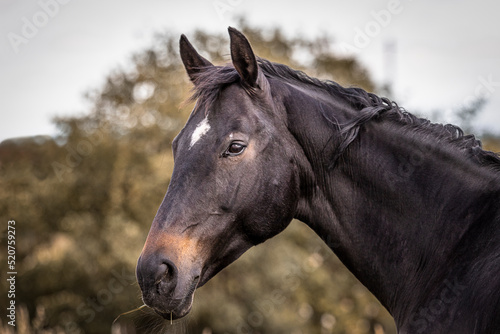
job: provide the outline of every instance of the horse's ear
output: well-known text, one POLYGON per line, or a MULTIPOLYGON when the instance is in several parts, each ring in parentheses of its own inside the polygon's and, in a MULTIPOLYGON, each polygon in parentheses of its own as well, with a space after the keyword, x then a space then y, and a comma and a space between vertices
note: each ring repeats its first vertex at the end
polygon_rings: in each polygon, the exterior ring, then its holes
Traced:
POLYGON ((236 29, 229 27, 228 29, 230 37, 230 46, 233 65, 239 74, 244 83, 252 87, 257 87, 258 69, 256 58, 248 41, 244 35, 236 29))
POLYGON ((194 48, 188 40, 186 36, 182 34, 179 42, 180 46, 180 55, 185 68, 190 80, 194 82, 198 74, 203 71, 204 68, 209 67, 214 65, 209 61, 200 55, 194 48))

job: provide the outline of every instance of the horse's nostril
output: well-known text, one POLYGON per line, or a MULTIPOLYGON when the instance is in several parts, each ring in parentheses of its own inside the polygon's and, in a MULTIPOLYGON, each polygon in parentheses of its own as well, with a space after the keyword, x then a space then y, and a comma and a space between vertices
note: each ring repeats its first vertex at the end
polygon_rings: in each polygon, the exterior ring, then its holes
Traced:
POLYGON ((173 265, 169 262, 165 262, 160 265, 160 272, 163 272, 159 278, 157 282, 163 281, 166 282, 171 281, 175 276, 175 269, 173 265))
POLYGON ((174 294, 178 281, 178 269, 174 263, 160 252, 144 256, 142 254, 138 261, 137 270, 137 278, 142 291, 145 303, 153 303, 154 299, 161 295, 164 298, 169 298, 174 294))
POLYGON ((157 293, 163 295, 167 294, 172 293, 174 289, 177 284, 177 270, 173 263, 165 259, 160 265, 157 273, 157 277, 155 283, 157 293))

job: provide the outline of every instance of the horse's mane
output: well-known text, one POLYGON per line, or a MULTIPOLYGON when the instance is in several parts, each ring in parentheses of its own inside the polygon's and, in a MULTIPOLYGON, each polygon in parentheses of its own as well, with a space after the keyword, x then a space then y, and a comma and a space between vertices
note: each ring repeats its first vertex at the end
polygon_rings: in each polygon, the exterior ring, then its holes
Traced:
MULTIPOLYGON (((433 123, 426 119, 418 117, 408 112, 393 101, 356 87, 343 87, 334 81, 317 79, 309 76, 302 71, 294 70, 285 65, 271 62, 265 59, 258 58, 259 68, 266 77, 279 79, 292 84, 311 86, 324 91, 333 97, 340 97, 346 101, 355 109, 360 111, 355 118, 343 124, 339 124, 335 119, 335 115, 328 115, 329 109, 322 110, 323 115, 330 125, 338 131, 340 136, 340 142, 338 150, 332 160, 332 166, 352 142, 356 139, 360 129, 365 123, 375 119, 384 119, 391 120, 422 136, 432 136, 438 142, 447 142, 465 152, 478 163, 492 168, 500 173, 500 157, 495 153, 483 150, 481 142, 472 135, 465 135, 460 127, 450 124, 444 124, 433 123)), ((198 75, 195 81, 194 91, 191 100, 198 100, 196 110, 204 110, 207 114, 210 107, 216 100, 222 88, 240 80, 239 76, 234 67, 229 65, 208 67, 198 75)), ((249 88, 245 88, 251 96, 254 92, 249 88)))

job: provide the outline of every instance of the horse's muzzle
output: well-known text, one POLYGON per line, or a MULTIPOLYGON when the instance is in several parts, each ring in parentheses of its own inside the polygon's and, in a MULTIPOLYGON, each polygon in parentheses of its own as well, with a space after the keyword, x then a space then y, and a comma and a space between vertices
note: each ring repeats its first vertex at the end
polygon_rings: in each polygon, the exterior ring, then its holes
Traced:
POLYGON ((150 254, 145 257, 143 253, 139 258, 136 270, 137 279, 142 292, 144 303, 166 319, 177 319, 183 317, 188 314, 191 308, 193 299, 194 292, 199 282, 199 275, 195 275, 185 280, 179 279, 179 271, 175 264, 167 258, 159 254, 150 254))

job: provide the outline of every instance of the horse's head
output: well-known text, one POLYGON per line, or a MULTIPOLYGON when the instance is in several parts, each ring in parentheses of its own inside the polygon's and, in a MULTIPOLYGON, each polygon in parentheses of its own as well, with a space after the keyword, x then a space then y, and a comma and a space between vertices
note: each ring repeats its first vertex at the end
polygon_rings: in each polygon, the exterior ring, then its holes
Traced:
POLYGON ((197 104, 185 126, 173 142, 175 165, 169 188, 153 222, 143 250, 137 265, 137 276, 143 295, 144 302, 166 318, 179 318, 185 316, 191 309, 194 291, 251 247, 268 239, 282 231, 294 217, 299 195, 299 173, 295 159, 298 149, 295 140, 287 129, 285 108, 271 94, 268 79, 260 72, 253 52, 246 38, 239 32, 230 27, 231 51, 233 67, 216 67, 199 55, 183 35, 180 41, 181 57, 189 76, 194 83, 198 99, 197 104))

